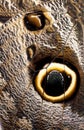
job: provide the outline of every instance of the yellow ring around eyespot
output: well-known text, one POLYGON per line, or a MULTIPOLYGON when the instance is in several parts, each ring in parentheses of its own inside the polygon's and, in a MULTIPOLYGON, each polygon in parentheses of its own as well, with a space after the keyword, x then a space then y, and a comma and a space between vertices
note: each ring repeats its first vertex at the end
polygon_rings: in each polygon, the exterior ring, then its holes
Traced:
POLYGON ((77 77, 75 72, 65 65, 64 65, 60 63, 51 63, 47 68, 46 70, 45 68, 41 70, 40 71, 36 77, 35 81, 35 85, 37 90, 42 97, 46 100, 53 102, 59 102, 69 99, 74 93, 76 89, 76 83, 77 77), (71 76, 71 83, 67 90, 67 91, 64 92, 66 93, 59 95, 61 96, 50 96, 45 93, 41 85, 44 78, 46 75, 46 71, 48 73, 54 70, 55 70, 56 70, 60 72, 64 72, 68 75, 71 76))

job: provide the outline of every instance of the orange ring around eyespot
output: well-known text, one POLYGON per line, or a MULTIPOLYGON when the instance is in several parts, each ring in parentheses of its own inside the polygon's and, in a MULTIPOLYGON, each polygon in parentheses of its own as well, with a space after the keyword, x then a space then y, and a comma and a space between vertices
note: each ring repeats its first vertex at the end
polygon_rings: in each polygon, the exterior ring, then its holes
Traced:
POLYGON ((74 93, 76 89, 76 83, 77 77, 75 72, 65 65, 60 63, 51 63, 47 68, 46 70, 45 68, 41 70, 40 71, 36 77, 35 82, 36 89, 42 97, 46 100, 53 102, 59 102, 69 99, 74 93), (62 94, 59 96, 50 96, 46 94, 41 86, 43 80, 46 75, 46 73, 48 73, 54 70, 55 70, 56 70, 60 72, 65 72, 66 74, 71 76, 71 83, 67 90, 66 90, 64 94, 62 94))

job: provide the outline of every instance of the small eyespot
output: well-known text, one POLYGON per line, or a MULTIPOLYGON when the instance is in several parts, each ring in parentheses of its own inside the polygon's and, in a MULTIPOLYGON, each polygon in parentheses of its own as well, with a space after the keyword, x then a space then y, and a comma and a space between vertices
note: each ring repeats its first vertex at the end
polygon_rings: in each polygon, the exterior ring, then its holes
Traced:
POLYGON ((24 19, 24 23, 27 29, 31 31, 35 31, 43 29, 45 25, 45 17, 43 13, 42 12, 38 12, 36 13, 30 13, 25 15, 24 19))
POLYGON ((36 89, 42 97, 46 100, 53 102, 60 102, 65 101, 72 97, 76 90, 77 84, 77 76, 76 72, 75 72, 70 68, 68 66, 61 63, 57 63, 53 62, 54 63, 51 63, 48 67, 41 69, 37 75, 36 76, 34 81, 35 83, 35 87, 36 89))
POLYGON ((29 61, 30 60, 34 57, 36 50, 36 45, 34 44, 28 47, 26 53, 27 51, 27 55, 29 61))

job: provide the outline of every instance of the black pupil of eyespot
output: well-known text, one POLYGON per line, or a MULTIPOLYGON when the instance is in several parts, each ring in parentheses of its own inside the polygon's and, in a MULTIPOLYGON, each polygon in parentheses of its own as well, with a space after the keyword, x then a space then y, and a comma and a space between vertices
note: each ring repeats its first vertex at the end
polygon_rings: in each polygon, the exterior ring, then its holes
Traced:
POLYGON ((53 71, 50 72, 44 79, 42 83, 42 86, 44 90, 46 93, 47 94, 51 96, 58 96, 64 93, 67 89, 69 87, 70 81, 71 80, 70 77, 67 77, 66 74, 63 74, 58 71, 53 70, 53 71))
POLYGON ((26 14, 26 16, 24 18, 24 23, 28 30, 33 31, 35 31, 43 29, 43 28, 45 25, 45 17, 42 12, 37 12, 39 13, 26 14), (40 21, 40 24, 38 26, 33 19, 34 17, 38 20, 36 21, 40 21), (33 20, 30 20, 29 15, 31 15, 32 19, 33 20))

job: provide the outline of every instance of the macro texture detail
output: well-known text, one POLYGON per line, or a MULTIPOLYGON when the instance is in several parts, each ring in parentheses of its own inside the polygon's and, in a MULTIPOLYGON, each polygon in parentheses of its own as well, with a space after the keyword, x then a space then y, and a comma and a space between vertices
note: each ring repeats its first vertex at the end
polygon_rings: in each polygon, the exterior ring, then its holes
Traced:
POLYGON ((0 130, 84 130, 84 1, 82 0, 20 0, 0 0, 0 130))

